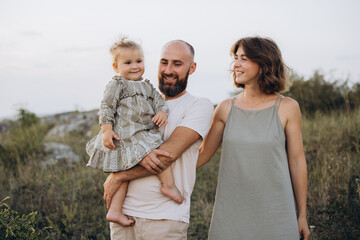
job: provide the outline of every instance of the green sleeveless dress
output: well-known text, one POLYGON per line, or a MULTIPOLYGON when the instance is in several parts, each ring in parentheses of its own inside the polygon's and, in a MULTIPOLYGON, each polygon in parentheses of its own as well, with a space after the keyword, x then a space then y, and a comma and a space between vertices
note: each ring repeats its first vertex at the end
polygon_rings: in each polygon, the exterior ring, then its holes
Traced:
POLYGON ((209 235, 209 239, 214 240, 291 240, 299 239, 298 229, 294 198, 287 158, 285 134, 277 110, 277 104, 281 95, 273 106, 260 110, 247 110, 236 107, 233 102, 224 131, 220 166, 214 208, 209 235))

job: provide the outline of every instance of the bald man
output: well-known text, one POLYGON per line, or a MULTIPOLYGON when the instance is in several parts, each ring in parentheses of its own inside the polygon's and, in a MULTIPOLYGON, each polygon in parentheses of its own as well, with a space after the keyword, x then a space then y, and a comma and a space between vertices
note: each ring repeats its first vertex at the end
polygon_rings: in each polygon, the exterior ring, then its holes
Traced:
POLYGON ((213 105, 209 100, 192 96, 186 89, 189 76, 197 69, 194 60, 194 48, 186 42, 179 39, 166 43, 162 49, 158 72, 159 88, 163 95, 170 112, 167 125, 161 128, 165 142, 159 148, 154 150, 139 163, 141 165, 126 171, 110 174, 104 185, 104 199, 110 204, 112 196, 124 181, 132 180, 129 184, 126 198, 123 205, 123 213, 136 220, 134 226, 124 227, 115 223, 110 223, 111 236, 112 240, 124 239, 129 240, 141 239, 146 240, 173 239, 179 240, 187 239, 187 231, 190 215, 190 197, 196 180, 196 166, 198 154, 198 149, 209 130, 213 111, 213 105), (160 192, 161 183, 157 177, 153 175, 168 167, 172 167, 176 185, 184 197, 183 204, 178 204, 160 192))

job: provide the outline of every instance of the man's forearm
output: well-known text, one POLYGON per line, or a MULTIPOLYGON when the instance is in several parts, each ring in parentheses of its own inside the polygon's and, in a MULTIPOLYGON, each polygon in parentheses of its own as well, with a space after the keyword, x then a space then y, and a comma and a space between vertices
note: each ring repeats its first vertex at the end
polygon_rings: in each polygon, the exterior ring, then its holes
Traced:
POLYGON ((122 172, 115 173, 117 179, 121 181, 121 182, 134 180, 140 178, 152 175, 152 174, 143 167, 139 165, 125 171, 120 171, 122 172))
POLYGON ((202 138, 200 136, 198 133, 191 129, 186 127, 177 127, 172 134, 168 140, 166 141, 161 145, 160 145, 159 149, 164 150, 170 153, 173 157, 171 158, 166 157, 162 156, 159 156, 159 158, 167 167, 179 157, 193 144, 198 140, 202 138))

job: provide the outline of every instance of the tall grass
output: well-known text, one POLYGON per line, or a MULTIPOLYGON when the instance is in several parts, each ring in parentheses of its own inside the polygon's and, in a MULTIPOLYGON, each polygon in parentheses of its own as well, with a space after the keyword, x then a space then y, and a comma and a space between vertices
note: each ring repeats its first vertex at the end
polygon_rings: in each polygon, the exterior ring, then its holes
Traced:
POLYGON ((323 235, 328 239, 358 239, 360 235, 359 209, 360 205, 357 205, 357 209, 352 209, 352 204, 359 204, 359 191, 355 199, 350 194, 355 186, 353 182, 360 178, 360 112, 359 110, 352 113, 334 112, 328 115, 316 114, 314 119, 304 121, 304 137, 305 149, 308 165, 309 191, 308 202, 310 223, 316 227, 316 235, 319 235, 319 239, 324 239, 323 235), (351 216, 355 213, 357 217, 351 216))
MULTIPOLYGON (((106 175, 96 170, 85 167, 87 157, 84 149, 88 138, 74 133, 61 138, 50 140, 69 144, 82 159, 79 164, 66 166, 58 165, 43 168, 41 162, 43 155, 41 147, 29 148, 23 153, 19 154, 17 148, 10 148, 12 142, 19 146, 27 146, 29 136, 36 145, 44 140, 43 130, 49 127, 35 124, 31 133, 26 133, 28 137, 18 136, 20 133, 25 134, 24 128, 16 135, 10 135, 6 137, 7 144, 1 143, 6 153, 16 157, 16 164, 8 165, 5 158, 0 165, 0 199, 10 196, 6 203, 12 208, 22 214, 28 214, 37 210, 37 215, 34 219, 35 226, 40 229, 51 226, 49 239, 109 239, 109 227, 105 219, 106 211, 105 205, 102 199, 103 185, 106 175)), ((350 112, 315 113, 311 118, 303 117, 303 130, 304 146, 308 167, 308 223, 313 226, 313 239, 360 239, 360 233, 359 227, 360 183, 360 109, 350 112)), ((203 167, 198 170, 196 184, 192 197, 191 216, 188 234, 189 239, 207 239, 207 234, 211 218, 216 186, 219 161, 221 150, 220 148, 211 161, 203 167)), ((94 134, 99 130, 94 126, 94 134)), ((3 235, 0 239, 6 239, 3 235)))

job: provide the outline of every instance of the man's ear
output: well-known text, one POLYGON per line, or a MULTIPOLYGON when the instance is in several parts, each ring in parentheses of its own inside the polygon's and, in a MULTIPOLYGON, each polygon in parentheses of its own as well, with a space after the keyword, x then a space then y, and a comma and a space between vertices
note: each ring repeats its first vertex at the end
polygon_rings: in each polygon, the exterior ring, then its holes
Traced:
POLYGON ((195 72, 196 68, 196 62, 193 62, 190 67, 189 75, 190 75, 195 72))

